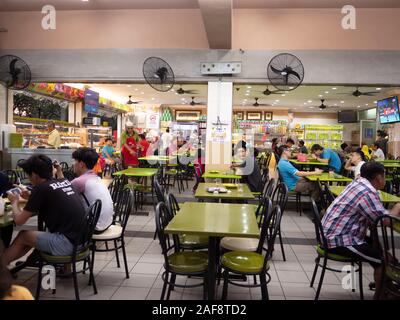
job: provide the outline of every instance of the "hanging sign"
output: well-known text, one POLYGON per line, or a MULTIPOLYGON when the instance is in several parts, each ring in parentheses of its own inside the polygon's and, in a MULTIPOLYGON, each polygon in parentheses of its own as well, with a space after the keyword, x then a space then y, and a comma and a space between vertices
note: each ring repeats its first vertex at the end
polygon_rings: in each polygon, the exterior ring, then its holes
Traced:
POLYGON ((151 113, 147 115, 146 120, 146 128, 151 129, 159 129, 160 124, 159 113, 151 113))

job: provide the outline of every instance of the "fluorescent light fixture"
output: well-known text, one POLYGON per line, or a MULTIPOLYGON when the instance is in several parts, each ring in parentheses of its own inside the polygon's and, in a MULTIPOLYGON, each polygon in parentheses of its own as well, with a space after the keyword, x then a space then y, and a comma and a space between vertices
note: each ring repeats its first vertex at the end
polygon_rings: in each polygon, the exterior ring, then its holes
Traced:
POLYGON ((344 102, 346 101, 341 101, 342 104, 346 103, 344 102))
POLYGON ((248 90, 249 89, 253 88, 251 86, 247 86, 248 90))
POLYGON ((376 88, 377 91, 379 91, 383 88, 376 88))
POLYGON ((323 96, 324 95, 319 95, 317 96, 322 98, 323 96))
POLYGON ((308 100, 308 103, 312 103, 313 101, 312 100, 308 100))
POLYGON ((329 94, 329 91, 325 91, 325 94, 329 94))
POLYGON ((337 90, 337 88, 335 87, 333 87, 332 90, 337 90))

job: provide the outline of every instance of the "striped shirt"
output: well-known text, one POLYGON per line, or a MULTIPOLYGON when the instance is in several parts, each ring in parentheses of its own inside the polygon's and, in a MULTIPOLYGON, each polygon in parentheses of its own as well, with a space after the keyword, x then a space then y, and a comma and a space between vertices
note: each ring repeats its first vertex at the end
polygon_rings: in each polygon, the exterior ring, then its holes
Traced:
POLYGON ((358 245, 365 243, 365 239, 368 229, 374 222, 377 218, 384 214, 388 214, 388 212, 383 206, 380 200, 378 192, 367 179, 360 177, 347 186, 345 190, 337 197, 328 209, 322 220, 323 231, 328 243, 328 248, 343 247, 358 245))

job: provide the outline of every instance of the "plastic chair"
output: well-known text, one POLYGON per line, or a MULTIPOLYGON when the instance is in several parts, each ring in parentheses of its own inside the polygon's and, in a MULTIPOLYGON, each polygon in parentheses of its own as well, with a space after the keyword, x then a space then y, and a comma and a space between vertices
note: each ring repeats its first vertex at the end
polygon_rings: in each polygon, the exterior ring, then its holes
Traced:
MULTIPOLYGON (((287 204, 289 193, 287 186, 283 183, 279 183, 276 187, 272 196, 272 200, 274 201, 275 205, 278 205, 280 208, 282 216, 283 215, 287 204)), ((278 228, 277 233, 279 240, 282 253, 283 261, 287 261, 286 260, 283 243, 281 232, 281 226, 280 224, 276 227, 278 228)))
POLYGON ((343 271, 327 267, 328 260, 337 261, 337 262, 350 263, 353 267, 356 263, 358 265, 358 269, 354 271, 359 272, 359 277, 360 297, 362 301, 363 299, 362 270, 362 261, 349 257, 336 254, 329 253, 328 248, 327 241, 324 234, 323 229, 320 218, 320 214, 316 204, 312 198, 312 206, 313 220, 315 228, 317 244, 316 248, 317 256, 315 260, 315 266, 310 285, 310 287, 313 287, 314 283, 317 273, 319 267, 323 268, 322 269, 315 298, 315 300, 318 300, 324 279, 325 271, 328 270, 335 272, 341 272, 343 271), (323 260, 322 265, 320 262, 321 258, 323 260))
MULTIPOLYGON (((88 264, 90 273, 89 284, 92 284, 94 290, 94 294, 97 294, 97 289, 93 272, 93 264, 90 258, 90 248, 92 244, 92 236, 101 212, 101 200, 96 200, 88 209, 86 216, 86 224, 85 222, 79 234, 80 236, 75 241, 73 245, 73 251, 71 255, 67 256, 55 256, 38 250, 39 271, 38 269, 38 279, 36 291, 36 300, 39 300, 42 281, 42 270, 44 264, 59 265, 72 264, 72 272, 71 272, 73 280, 76 300, 79 300, 79 292, 77 278, 76 262, 83 261, 88 264)), ((82 271, 83 273, 85 270, 85 266, 82 271)), ((56 293, 54 289, 52 293, 56 293)))
POLYGON ((208 253, 193 251, 180 251, 175 241, 168 241, 170 236, 163 231, 170 221, 170 214, 165 203, 162 202, 157 204, 155 215, 156 229, 165 263, 164 264, 164 268, 165 270, 162 275, 162 279, 164 282, 161 295, 160 300, 164 300, 166 291, 168 285, 168 290, 166 299, 169 300, 171 292, 175 286, 184 288, 191 287, 204 286, 203 298, 206 299, 207 285, 208 253), (176 284, 176 278, 177 275, 203 278, 203 282, 189 285, 176 284))

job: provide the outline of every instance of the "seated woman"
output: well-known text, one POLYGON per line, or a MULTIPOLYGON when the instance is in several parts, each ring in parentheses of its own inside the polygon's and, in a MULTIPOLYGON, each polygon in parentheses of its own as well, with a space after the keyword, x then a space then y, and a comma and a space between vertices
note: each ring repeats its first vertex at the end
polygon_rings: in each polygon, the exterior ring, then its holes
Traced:
POLYGON ((345 164, 345 169, 354 173, 354 178, 358 178, 360 175, 362 165, 366 162, 365 156, 361 149, 360 149, 355 151, 350 154, 350 157, 345 164))
POLYGON ((232 164, 232 168, 241 168, 241 173, 239 174, 243 176, 244 182, 248 184, 249 187, 252 192, 262 192, 262 178, 260 170, 256 162, 254 157, 247 153, 247 147, 243 146, 238 148, 237 152, 239 159, 243 162, 237 163, 232 164))

